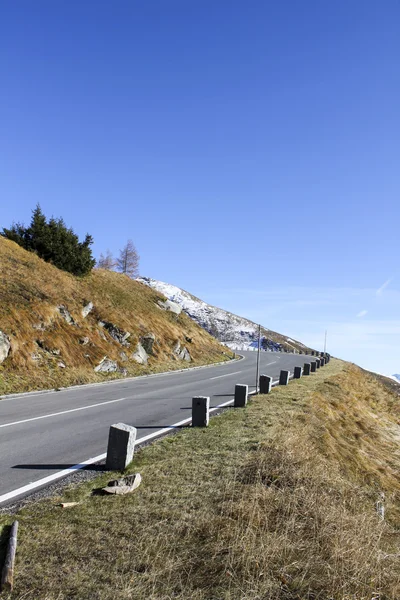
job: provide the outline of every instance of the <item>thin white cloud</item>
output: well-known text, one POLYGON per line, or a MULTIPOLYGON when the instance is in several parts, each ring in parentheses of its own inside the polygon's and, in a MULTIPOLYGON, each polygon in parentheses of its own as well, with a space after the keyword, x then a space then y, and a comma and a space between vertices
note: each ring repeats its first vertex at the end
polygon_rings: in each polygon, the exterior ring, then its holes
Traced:
POLYGON ((389 279, 385 281, 381 287, 376 290, 376 294, 377 296, 381 296, 386 287, 389 285, 392 280, 392 278, 389 278, 389 279))
POLYGON ((356 316, 359 318, 365 317, 368 312, 367 310, 366 310, 361 310, 356 316))

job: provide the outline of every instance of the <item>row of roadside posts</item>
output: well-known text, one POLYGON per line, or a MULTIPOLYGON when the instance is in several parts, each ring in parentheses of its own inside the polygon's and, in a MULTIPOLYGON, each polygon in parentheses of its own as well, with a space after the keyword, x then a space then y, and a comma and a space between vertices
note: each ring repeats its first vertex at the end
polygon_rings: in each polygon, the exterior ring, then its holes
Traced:
MULTIPOLYGON (((123 471, 133 459, 137 431, 135 427, 121 423, 110 426, 106 462, 106 469, 123 471)), ((313 350, 310 354, 316 358, 306 363, 302 366, 296 366, 292 377, 289 370, 280 370, 279 381, 273 382, 273 377, 263 374, 257 376, 258 386, 254 393, 269 394, 275 385, 288 385, 291 379, 299 379, 303 376, 309 376, 330 361, 329 353, 318 352, 318 357, 313 350)), ((210 397, 202 396, 197 396, 192 399, 192 427, 208 427, 210 414, 210 397)), ((246 407, 249 395, 248 385, 236 384, 235 388, 233 404, 235 408, 246 407)))

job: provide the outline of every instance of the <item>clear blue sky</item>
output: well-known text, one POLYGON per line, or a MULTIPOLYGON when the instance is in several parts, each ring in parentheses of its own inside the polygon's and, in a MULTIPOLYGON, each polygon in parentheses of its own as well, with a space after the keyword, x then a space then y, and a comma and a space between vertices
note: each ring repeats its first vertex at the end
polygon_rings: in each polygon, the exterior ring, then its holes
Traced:
POLYGON ((275 1, 197 0, 97 1, 5 0, 0 7, 1 91, 0 179, 1 227, 16 221, 27 221, 37 201, 48 215, 62 216, 82 237, 87 230, 95 237, 95 255, 109 248, 115 253, 128 237, 134 239, 141 256, 141 273, 180 286, 209 301, 262 322, 272 328, 321 347, 326 326, 331 352, 381 372, 400 372, 399 184, 400 118, 400 5, 397 0, 275 1))

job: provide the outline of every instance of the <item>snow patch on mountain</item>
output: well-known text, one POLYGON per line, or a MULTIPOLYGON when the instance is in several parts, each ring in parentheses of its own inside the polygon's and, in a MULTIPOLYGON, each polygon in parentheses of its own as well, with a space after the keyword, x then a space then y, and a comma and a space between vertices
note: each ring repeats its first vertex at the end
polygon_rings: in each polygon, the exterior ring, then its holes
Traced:
MULTIPOLYGON (((180 305, 185 313, 211 334, 230 348, 238 350, 252 349, 258 346, 258 325, 249 320, 209 304, 176 286, 146 277, 140 277, 136 280, 162 294, 168 299, 180 305)), ((301 344, 262 327, 262 346, 266 349, 276 350, 289 341, 293 344, 306 348, 301 344)))

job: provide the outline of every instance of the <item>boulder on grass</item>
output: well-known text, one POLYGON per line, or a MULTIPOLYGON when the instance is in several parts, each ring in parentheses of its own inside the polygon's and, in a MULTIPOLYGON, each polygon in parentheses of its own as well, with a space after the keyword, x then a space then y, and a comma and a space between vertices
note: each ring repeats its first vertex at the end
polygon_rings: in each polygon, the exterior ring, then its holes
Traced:
POLYGON ((11 345, 9 338, 6 334, 1 331, 0 332, 0 363, 2 363, 8 356, 10 351, 11 345))
POLYGON ((113 339, 122 345, 128 347, 130 345, 127 341, 131 334, 130 332, 126 332, 121 329, 112 323, 105 321, 99 321, 99 326, 107 330, 107 331, 113 339))
POLYGON ((94 304, 90 301, 82 308, 81 313, 83 318, 86 318, 92 311, 94 307, 94 304))
POLYGON ((179 339, 174 346, 173 351, 174 355, 180 360, 184 360, 188 362, 192 360, 189 352, 185 346, 181 346, 179 339))
POLYGON ((148 360, 148 356, 145 350, 141 344, 140 341, 137 345, 135 352, 131 355, 131 358, 139 364, 147 364, 148 360))
POLYGON ((146 353, 150 355, 153 354, 153 346, 155 342, 156 339, 154 334, 150 332, 145 335, 141 337, 140 342, 146 353))
POLYGON ((66 322, 71 325, 76 325, 76 324, 72 316, 68 310, 64 305, 58 305, 57 309, 59 313, 66 322))
POLYGON ((104 357, 101 361, 94 369, 95 372, 101 372, 105 373, 116 372, 118 371, 118 366, 116 362, 106 357, 104 357))
POLYGON ((179 315, 182 311, 182 307, 178 304, 172 301, 167 299, 168 300, 164 301, 159 300, 158 302, 158 306, 164 310, 167 311, 171 312, 177 315, 179 315))

